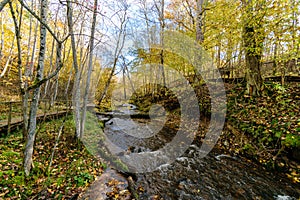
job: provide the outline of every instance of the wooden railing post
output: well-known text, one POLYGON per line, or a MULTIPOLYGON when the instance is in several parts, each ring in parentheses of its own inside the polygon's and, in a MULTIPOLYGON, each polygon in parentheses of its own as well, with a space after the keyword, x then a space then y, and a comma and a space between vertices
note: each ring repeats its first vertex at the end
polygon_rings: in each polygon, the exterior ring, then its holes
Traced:
POLYGON ((12 110, 12 102, 9 102, 9 106, 8 121, 8 126, 7 133, 9 136, 11 129, 11 124, 12 110))

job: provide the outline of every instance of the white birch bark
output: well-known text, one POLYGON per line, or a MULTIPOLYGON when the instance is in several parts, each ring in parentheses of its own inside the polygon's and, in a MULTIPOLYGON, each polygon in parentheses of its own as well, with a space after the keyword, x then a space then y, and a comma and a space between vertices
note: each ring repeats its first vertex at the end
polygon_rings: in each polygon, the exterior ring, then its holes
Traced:
POLYGON ((4 68, 1 73, 0 76, 0 78, 3 78, 9 67, 9 66, 11 59, 13 50, 14 48, 15 38, 14 36, 11 47, 9 54, 9 55, 5 64, 4 68))
POLYGON ((80 78, 79 67, 77 61, 77 54, 75 40, 73 29, 73 16, 72 5, 70 1, 68 0, 67 3, 67 14, 69 31, 71 39, 72 52, 73 56, 73 65, 75 73, 75 78, 73 88, 73 100, 74 114, 76 130, 76 137, 79 138, 80 138, 81 129, 81 125, 80 120, 81 122, 80 109, 80 78))
POLYGON ((86 109, 88 102, 88 97, 90 86, 91 75, 93 68, 93 63, 94 41, 95 29, 97 17, 97 13, 98 1, 96 0, 94 2, 94 7, 92 23, 91 32, 90 42, 89 49, 90 47, 89 56, 88 70, 87 75, 86 84, 83 102, 82 114, 81 123, 81 127, 80 138, 82 138, 84 133, 84 128, 86 116, 86 109))
MULTIPOLYGON (((32 160, 33 150, 36 133, 36 117, 40 94, 40 86, 38 86, 34 89, 33 94, 33 96, 31 105, 30 110, 30 121, 28 133, 25 150, 24 155, 24 167, 25 173, 28 177, 32 164, 32 160)), ((45 56, 46 48, 46 32, 47 34, 46 28, 42 23, 40 26, 40 45, 38 63, 37 70, 36 81, 40 81, 43 79, 44 65, 45 56)), ((47 9, 47 0, 41 0, 40 10, 41 20, 45 23, 46 23, 47 9)))
MULTIPOLYGON (((25 73, 24 74, 26 79, 24 83, 24 92, 22 102, 23 100, 23 124, 24 122, 23 130, 23 134, 24 138, 27 137, 28 131, 28 126, 29 122, 28 115, 28 101, 29 97, 28 84, 28 80, 32 78, 34 65, 35 54, 37 37, 38 25, 38 20, 36 20, 36 22, 34 30, 34 34, 32 52, 29 56, 30 50, 28 50, 27 65, 25 69, 25 73), (29 61, 30 58, 30 63, 29 61)), ((29 42, 28 44, 30 44, 29 42)), ((35 3, 36 5, 36 2, 35 3)))

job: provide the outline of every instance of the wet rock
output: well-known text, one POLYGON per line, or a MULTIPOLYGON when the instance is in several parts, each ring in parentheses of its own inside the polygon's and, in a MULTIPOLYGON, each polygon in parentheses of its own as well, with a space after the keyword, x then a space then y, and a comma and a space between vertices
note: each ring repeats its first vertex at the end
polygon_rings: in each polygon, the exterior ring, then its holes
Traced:
POLYGON ((126 178, 120 174, 115 170, 111 169, 107 169, 100 177, 97 177, 96 181, 92 184, 86 192, 79 197, 80 200, 84 200, 88 199, 93 200, 104 200, 116 194, 118 195, 122 195, 124 197, 121 199, 131 199, 131 195, 128 190, 127 188, 128 186, 128 182, 126 178))

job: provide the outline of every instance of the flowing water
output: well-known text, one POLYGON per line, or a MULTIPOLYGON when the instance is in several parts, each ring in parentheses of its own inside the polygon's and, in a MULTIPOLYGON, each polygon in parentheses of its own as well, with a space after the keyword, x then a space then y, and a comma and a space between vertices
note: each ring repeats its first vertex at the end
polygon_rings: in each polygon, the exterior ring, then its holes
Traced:
MULTIPOLYGON (((134 188, 138 191, 140 199, 184 199, 188 200, 197 199, 279 199, 286 200, 299 199, 300 195, 300 189, 299 184, 292 183, 280 174, 276 174, 266 171, 261 167, 243 158, 229 156, 217 149, 215 149, 202 159, 200 148, 201 144, 194 142, 189 147, 184 154, 177 158, 173 163, 160 165, 156 170, 152 172, 136 174, 132 175, 134 180, 134 188)), ((176 128, 166 125, 156 134, 148 138, 135 137, 127 132, 133 131, 142 134, 144 130, 147 136, 149 130, 142 129, 133 125, 130 119, 118 118, 113 118, 106 123, 105 134, 119 149, 114 153, 120 155, 125 154, 151 152, 163 147, 166 143, 170 142, 176 133, 176 128)), ((145 119, 135 120, 135 124, 145 125, 150 121, 145 119)))

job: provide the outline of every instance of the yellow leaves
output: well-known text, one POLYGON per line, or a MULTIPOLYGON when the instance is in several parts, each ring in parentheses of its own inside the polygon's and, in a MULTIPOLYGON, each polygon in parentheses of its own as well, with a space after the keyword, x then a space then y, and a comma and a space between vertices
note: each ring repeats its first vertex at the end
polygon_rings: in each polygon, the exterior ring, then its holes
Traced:
MULTIPOLYGON (((13 84, 13 83, 5 81, 6 86, 12 86, 13 84)), ((3 80, 3 82, 4 82, 4 81, 3 80)))
POLYGON ((31 82, 31 78, 26 76, 22 76, 21 81, 24 82, 31 82))
POLYGON ((259 162, 262 163, 262 164, 267 162, 267 160, 263 159, 259 159, 259 162))
POLYGON ((5 192, 1 193, 0 196, 1 197, 5 196, 8 192, 9 194, 9 190, 5 190, 5 192))
POLYGON ((166 11, 165 14, 165 18, 168 19, 172 20, 176 18, 174 16, 170 11, 166 11))
POLYGON ((287 177, 293 180, 294 183, 300 183, 300 174, 295 170, 294 170, 289 174, 287 174, 287 177))
POLYGON ((117 185, 119 182, 117 180, 113 179, 106 184, 111 187, 112 186, 117 185))
POLYGON ((124 182, 121 182, 117 180, 113 179, 111 180, 107 183, 105 184, 113 190, 111 191, 106 193, 107 196, 114 199, 123 199, 130 194, 128 190, 123 188, 122 185, 124 185, 124 182))
POLYGON ((140 192, 144 192, 145 190, 143 187, 139 186, 137 190, 140 192))

